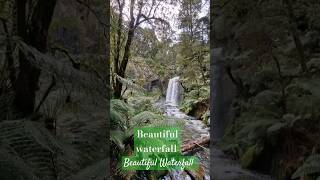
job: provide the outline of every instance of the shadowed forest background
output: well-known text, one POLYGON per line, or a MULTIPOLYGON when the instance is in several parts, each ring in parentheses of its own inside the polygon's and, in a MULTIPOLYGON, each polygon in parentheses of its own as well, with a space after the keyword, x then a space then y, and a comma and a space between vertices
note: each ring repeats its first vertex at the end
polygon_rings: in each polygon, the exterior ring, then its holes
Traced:
POLYGON ((0 107, 0 180, 7 180, 23 179, 28 180, 45 179, 49 180, 66 179, 104 179, 106 175, 107 164, 106 155, 107 150, 106 137, 108 77, 108 70, 106 55, 106 33, 108 33, 107 20, 107 5, 105 1, 59 0, 1 0, 0 5, 0 31, 1 35, 0 58, 0 107))
MULTIPOLYGON (((211 90, 212 94, 213 124, 213 139, 219 142, 218 146, 230 157, 239 161, 242 167, 270 175, 275 179, 319 179, 320 167, 319 155, 320 119, 320 80, 319 67, 320 57, 320 29, 319 12, 320 2, 312 0, 286 0, 274 1, 262 0, 258 1, 254 0, 220 1, 211 1, 211 34, 210 34, 213 75, 211 90)), ((212 167, 216 167, 214 161, 212 167)))

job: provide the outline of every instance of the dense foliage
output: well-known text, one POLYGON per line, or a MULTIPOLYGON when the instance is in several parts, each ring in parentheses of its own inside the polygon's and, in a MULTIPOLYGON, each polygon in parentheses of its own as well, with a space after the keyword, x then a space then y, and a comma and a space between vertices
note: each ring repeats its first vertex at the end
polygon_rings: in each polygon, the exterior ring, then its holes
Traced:
POLYGON ((314 154, 319 153, 320 148, 318 139, 320 126, 319 105, 320 101, 319 90, 319 51, 320 47, 318 13, 314 13, 320 2, 311 0, 301 1, 286 0, 282 1, 241 1, 223 1, 213 5, 213 30, 212 39, 214 48, 221 48, 222 52, 217 58, 224 59, 223 68, 228 80, 233 84, 229 89, 235 88, 235 98, 232 105, 232 111, 233 116, 227 123, 227 127, 222 145, 225 151, 233 155, 245 167, 271 174, 277 179, 294 179, 299 177, 315 179, 319 174, 319 162, 311 160, 314 154), (312 166, 308 165, 312 161, 312 166), (308 155, 312 157, 307 159, 308 155))
POLYGON ((66 179, 105 179, 108 159, 105 155, 107 151, 105 130, 107 117, 106 108, 108 87, 107 74, 108 70, 104 55, 105 47, 103 32, 104 25, 102 6, 103 1, 68 1, 42 0, 18 1, 9 0, 0 2, 0 73, 0 129, 0 177, 5 180, 26 179, 45 179, 49 180, 66 179))

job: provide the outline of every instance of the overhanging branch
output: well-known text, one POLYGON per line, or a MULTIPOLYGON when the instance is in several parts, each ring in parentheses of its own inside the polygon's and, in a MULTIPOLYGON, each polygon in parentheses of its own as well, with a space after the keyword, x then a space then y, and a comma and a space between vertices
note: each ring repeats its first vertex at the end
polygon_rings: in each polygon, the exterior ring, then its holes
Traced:
POLYGON ((153 16, 151 17, 147 17, 146 15, 142 14, 141 13, 141 17, 142 17, 144 18, 140 21, 136 23, 135 28, 137 27, 144 22, 150 22, 150 20, 153 20, 158 21, 169 26, 171 25, 165 20, 161 18, 153 16))

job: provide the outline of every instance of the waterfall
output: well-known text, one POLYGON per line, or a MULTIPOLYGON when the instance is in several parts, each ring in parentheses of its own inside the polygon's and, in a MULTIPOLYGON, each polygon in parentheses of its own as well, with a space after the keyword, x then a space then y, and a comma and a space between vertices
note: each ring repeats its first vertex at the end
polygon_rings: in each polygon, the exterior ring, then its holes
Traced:
POLYGON ((177 106, 179 105, 181 98, 181 89, 179 81, 179 77, 174 77, 169 80, 166 96, 166 105, 177 106))
POLYGON ((182 93, 180 81, 180 77, 176 76, 178 77, 171 78, 169 81, 167 89, 165 105, 166 109, 166 115, 169 116, 183 119, 188 119, 192 118, 188 116, 179 110, 179 105, 181 101, 182 93))
MULTIPOLYGON (((205 130, 207 134, 207 129, 204 128, 196 123, 193 122, 194 118, 193 118, 187 115, 180 111, 179 106, 182 99, 182 92, 179 76, 172 78, 169 81, 166 94, 166 102, 165 100, 166 114, 167 116, 174 117, 180 119, 182 120, 180 121, 187 121, 186 126, 190 128, 192 125, 192 127, 196 127, 196 129, 201 129, 200 132, 204 130, 205 129, 205 130), (192 124, 188 124, 187 122, 191 123, 192 124)), ((179 170, 173 170, 169 172, 169 174, 164 177, 164 180, 177 180, 182 179, 187 180, 191 180, 192 178, 187 174, 183 171, 179 170)), ((208 179, 206 176, 206 180, 208 179)))

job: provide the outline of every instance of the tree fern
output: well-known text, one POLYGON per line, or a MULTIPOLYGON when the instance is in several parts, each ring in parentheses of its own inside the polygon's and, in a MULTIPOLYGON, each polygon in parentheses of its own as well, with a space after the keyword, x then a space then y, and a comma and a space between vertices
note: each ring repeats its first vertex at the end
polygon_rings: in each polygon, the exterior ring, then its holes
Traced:
POLYGON ((124 147, 123 141, 128 137, 129 137, 129 134, 130 133, 119 130, 112 130, 110 133, 110 140, 121 149, 122 149, 123 151, 124 147))
POLYGON ((8 149, 10 149, 10 147, 3 147, 5 146, 4 142, 1 142, 0 155, 0 169, 1 179, 4 180, 18 180, 22 179, 27 180, 41 180, 34 174, 34 170, 30 168, 29 167, 26 162, 13 152, 8 152, 8 149))
MULTIPOLYGON (((59 142, 45 129, 37 123, 23 120, 16 120, 18 121, 13 121, 1 122, 0 127, 2 130, 0 133, 0 139, 2 146, 3 144, 11 148, 11 154, 18 160, 17 163, 25 163, 27 166, 20 167, 25 169, 28 165, 31 169, 33 170, 29 172, 34 172, 35 176, 40 177, 43 179, 53 179, 56 177, 66 177, 79 169, 81 160, 78 158, 80 157, 76 150, 59 142)), ((19 170, 23 172, 23 169, 19 170)))
POLYGON ((82 104, 75 105, 74 109, 65 109, 57 119, 58 123, 58 137, 62 140, 73 146, 75 148, 81 151, 84 160, 86 159, 89 163, 105 156, 103 153, 106 149, 105 138, 105 130, 106 114, 104 109, 100 107, 96 107, 92 105, 88 105, 87 103, 84 105, 80 105, 82 104))
POLYGON ((144 95, 137 95, 134 97, 129 97, 128 99, 128 103, 134 110, 134 114, 136 114, 140 113, 144 111, 157 112, 159 112, 159 109, 156 107, 155 106, 156 101, 158 100, 153 97, 149 97, 144 95))
POLYGON ((16 40, 17 48, 28 57, 28 61, 34 65, 42 70, 42 73, 47 73, 47 74, 56 76, 57 79, 65 83, 67 82, 72 84, 76 87, 81 88, 84 90, 88 91, 87 95, 95 95, 97 94, 103 97, 106 97, 106 91, 108 87, 104 86, 104 81, 93 72, 92 73, 86 72, 81 71, 72 67, 72 64, 68 60, 64 59, 57 59, 47 54, 44 54, 32 47, 19 40, 16 40))
POLYGON ((121 115, 124 115, 127 119, 131 118, 133 111, 133 110, 128 104, 121 100, 117 99, 113 99, 110 101, 111 109, 114 111, 121 113, 121 115))
POLYGON ((120 116, 122 115, 118 112, 111 109, 110 112, 110 122, 111 120, 110 125, 111 129, 126 129, 126 121, 125 116, 120 116))
POLYGON ((282 118, 280 122, 277 122, 275 123, 267 129, 267 133, 269 137, 273 136, 274 135, 278 135, 279 132, 284 128, 293 128, 299 120, 303 119, 302 117, 293 115, 294 114, 285 114, 282 118))
POLYGON ((278 121, 274 119, 270 119, 260 118, 257 117, 252 120, 243 124, 243 128, 238 132, 236 134, 236 138, 248 138, 254 141, 255 140, 258 138, 262 137, 266 134, 267 130, 268 126, 269 127, 276 122, 278 121))

